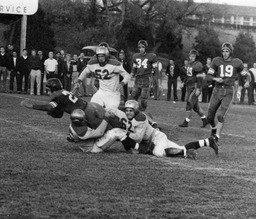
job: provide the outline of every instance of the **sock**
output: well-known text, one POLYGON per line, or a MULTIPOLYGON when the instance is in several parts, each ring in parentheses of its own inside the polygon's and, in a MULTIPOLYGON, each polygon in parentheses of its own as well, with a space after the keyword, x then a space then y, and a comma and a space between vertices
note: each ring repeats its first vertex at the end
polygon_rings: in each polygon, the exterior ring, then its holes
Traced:
POLYGON ((189 118, 185 118, 185 120, 188 124, 190 121, 190 119, 189 118))
POLYGON ((206 116, 204 114, 201 118, 202 120, 206 119, 206 116))

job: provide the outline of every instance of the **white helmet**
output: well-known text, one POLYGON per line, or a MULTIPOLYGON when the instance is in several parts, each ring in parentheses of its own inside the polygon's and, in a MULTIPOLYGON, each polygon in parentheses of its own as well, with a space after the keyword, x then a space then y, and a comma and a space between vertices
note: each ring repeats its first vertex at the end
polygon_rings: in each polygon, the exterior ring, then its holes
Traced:
POLYGON ((139 111, 139 103, 135 100, 129 100, 127 101, 126 101, 125 105, 125 109, 128 108, 132 108, 135 112, 136 115, 139 111))
POLYGON ((105 55, 105 57, 108 57, 109 55, 109 51, 107 47, 100 46, 96 48, 96 53, 97 57, 99 55, 105 55))

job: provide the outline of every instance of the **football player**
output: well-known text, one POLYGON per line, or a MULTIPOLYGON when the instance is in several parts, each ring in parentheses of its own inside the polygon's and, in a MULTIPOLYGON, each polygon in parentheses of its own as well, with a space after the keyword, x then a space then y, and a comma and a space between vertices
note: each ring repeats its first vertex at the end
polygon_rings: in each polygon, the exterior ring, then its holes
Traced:
POLYGON ((75 87, 79 88, 81 83, 88 74, 92 73, 94 78, 99 79, 99 90, 92 96, 91 101, 97 103, 106 108, 115 108, 117 109, 120 103, 121 97, 120 91, 122 92, 123 85, 127 84, 130 79, 130 74, 125 71, 120 62, 114 59, 109 59, 109 52, 107 47, 100 46, 96 48, 96 58, 92 58, 88 63, 86 68, 83 70, 78 79, 78 81, 75 87), (123 76, 123 80, 119 83, 119 75, 123 76))
POLYGON ((216 154, 218 154, 218 147, 212 137, 206 139, 188 143, 184 146, 180 146, 173 142, 167 139, 167 136, 162 132, 158 130, 153 128, 149 123, 146 116, 143 112, 139 111, 139 105, 137 101, 133 100, 128 100, 125 104, 125 113, 127 118, 123 117, 122 120, 123 124, 122 129, 118 128, 113 129, 106 132, 104 136, 98 139, 94 147, 98 150, 94 150, 102 152, 102 151, 112 145, 116 140, 120 140, 126 150, 134 149, 144 154, 152 154, 158 157, 169 156, 175 156, 182 155, 185 157, 196 159, 196 153, 193 151, 196 149, 207 146, 212 147, 216 154))
MULTIPOLYGON (((96 103, 91 102, 87 102, 81 98, 77 97, 72 93, 67 91, 62 88, 62 84, 59 79, 55 78, 51 78, 47 82, 46 88, 50 91, 50 95, 51 99, 49 103, 43 104, 38 104, 34 103, 27 99, 23 100, 21 103, 21 105, 26 107, 32 109, 43 111, 45 111, 54 118, 61 118, 65 112, 69 114, 76 109, 80 109, 84 111, 86 116, 87 125, 91 128, 96 129, 101 123, 104 117, 105 111, 103 107, 96 103)), ((118 121, 114 121, 114 118, 110 123, 115 127, 121 127, 122 124, 118 121)), ((111 128, 111 124, 108 128, 109 129, 111 128)))
POLYGON ((203 67, 202 63, 197 60, 199 53, 197 50, 193 49, 189 52, 189 62, 186 71, 186 90, 187 88, 186 95, 186 102, 187 100, 186 107, 186 117, 183 122, 183 123, 178 126, 181 127, 188 127, 188 125, 192 116, 192 110, 194 110, 201 118, 203 122, 202 128, 203 127, 204 127, 206 123, 206 117, 203 110, 199 105, 199 103, 198 96, 199 96, 201 92, 202 82, 203 71, 203 67))
MULTIPOLYGON (((215 57, 213 60, 206 76, 206 80, 212 82, 210 81, 215 81, 215 85, 210 102, 208 108, 207 122, 211 125, 211 135, 214 136, 215 141, 218 142, 226 115, 231 105, 233 100, 234 86, 236 80, 241 73, 243 69, 243 63, 240 59, 231 57, 234 50, 232 44, 228 42, 224 42, 221 47, 222 57, 215 57), (215 116, 218 110, 217 120, 217 124, 215 124, 215 116)), ((247 75, 246 79, 245 88, 249 87, 250 79, 250 75, 247 75)))
POLYGON ((157 58, 156 54, 152 53, 147 53, 148 45, 147 41, 145 40, 139 40, 138 45, 139 53, 135 53, 132 58, 133 65, 132 67, 131 76, 135 76, 135 81, 134 86, 131 93, 132 99, 136 100, 137 101, 141 96, 141 100, 140 104, 141 110, 145 110, 147 106, 147 101, 146 101, 148 97, 150 88, 150 82, 152 77, 152 73, 156 75, 157 75, 158 81, 157 79, 159 89, 161 90, 162 89, 160 81, 160 75, 157 62, 157 58))
MULTIPOLYGON (((188 143, 184 146, 179 145, 174 142, 170 141, 164 133, 158 130, 153 128, 149 124, 145 115, 139 111, 139 105, 137 101, 133 100, 130 100, 125 103, 125 113, 128 119, 127 124, 128 129, 127 136, 133 140, 138 143, 142 142, 146 142, 150 145, 152 145, 152 154, 158 157, 179 155, 179 154, 183 153, 184 157, 190 157, 195 158, 194 150, 191 149, 197 149, 201 147, 208 146, 212 147, 217 155, 218 153, 218 148, 214 141, 212 137, 206 139, 188 143)), ((139 145, 136 146, 139 148, 139 145)))

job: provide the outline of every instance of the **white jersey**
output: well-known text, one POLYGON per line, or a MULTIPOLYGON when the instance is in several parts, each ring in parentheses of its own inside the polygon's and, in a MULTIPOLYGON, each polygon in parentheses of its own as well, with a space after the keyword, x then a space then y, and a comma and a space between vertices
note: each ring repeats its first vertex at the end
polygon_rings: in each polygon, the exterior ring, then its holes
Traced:
POLYGON ((78 79, 82 81, 83 81, 86 76, 87 75, 91 73, 92 73, 95 78, 99 79, 99 89, 110 92, 115 92, 119 93, 119 75, 123 76, 123 81, 121 81, 125 84, 127 84, 131 77, 130 76, 124 69, 122 65, 119 61, 112 59, 110 59, 106 65, 102 66, 99 65, 97 58, 94 58, 89 61, 86 68, 84 69, 78 79))

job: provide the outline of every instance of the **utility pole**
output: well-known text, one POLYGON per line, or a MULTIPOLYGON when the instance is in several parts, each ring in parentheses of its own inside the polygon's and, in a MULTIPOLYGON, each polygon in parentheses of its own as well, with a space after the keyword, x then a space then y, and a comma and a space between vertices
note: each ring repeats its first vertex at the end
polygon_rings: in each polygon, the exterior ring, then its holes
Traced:
POLYGON ((22 55, 22 52, 25 47, 26 49, 26 41, 27 25, 27 15, 23 15, 22 18, 21 28, 21 32, 20 47, 20 55, 22 55))

